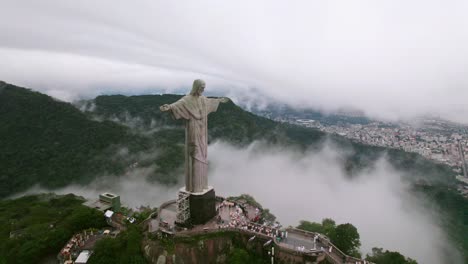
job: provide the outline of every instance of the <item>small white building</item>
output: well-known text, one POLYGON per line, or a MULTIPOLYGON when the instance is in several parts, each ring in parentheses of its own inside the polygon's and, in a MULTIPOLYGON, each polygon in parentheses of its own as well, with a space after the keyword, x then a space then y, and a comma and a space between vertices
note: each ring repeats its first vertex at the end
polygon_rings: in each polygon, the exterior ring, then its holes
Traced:
POLYGON ((105 215, 106 218, 111 218, 113 216, 114 212, 109 210, 107 210, 104 215, 105 215))
POLYGON ((79 255, 75 261, 75 264, 86 264, 91 254, 91 252, 87 250, 83 250, 79 255))

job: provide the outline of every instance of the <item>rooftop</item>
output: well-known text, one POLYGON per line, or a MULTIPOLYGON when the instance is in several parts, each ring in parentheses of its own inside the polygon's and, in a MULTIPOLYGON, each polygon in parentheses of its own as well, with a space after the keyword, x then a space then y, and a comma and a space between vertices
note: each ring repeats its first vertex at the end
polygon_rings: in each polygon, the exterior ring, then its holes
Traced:
POLYGON ((109 198, 113 198, 117 197, 117 195, 110 193, 104 193, 101 195, 108 197, 109 198))
POLYGON ((91 254, 90 251, 86 250, 83 250, 79 255, 75 261, 75 263, 87 263, 88 260, 91 254))
POLYGON ((84 202, 83 205, 88 206, 88 207, 97 209, 104 212, 112 207, 112 204, 101 200, 92 200, 84 202))

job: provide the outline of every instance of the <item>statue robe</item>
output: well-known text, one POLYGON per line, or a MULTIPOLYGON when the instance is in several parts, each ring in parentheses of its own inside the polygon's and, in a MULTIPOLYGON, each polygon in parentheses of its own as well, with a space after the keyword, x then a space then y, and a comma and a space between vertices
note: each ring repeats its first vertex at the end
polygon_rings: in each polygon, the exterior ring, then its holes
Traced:
POLYGON ((170 105, 170 111, 175 119, 185 119, 185 175, 186 190, 190 192, 203 192, 204 189, 208 189, 207 172, 208 172, 207 149, 208 130, 207 125, 208 114, 217 110, 219 103, 219 99, 212 99, 200 96, 187 95, 176 102, 170 105))

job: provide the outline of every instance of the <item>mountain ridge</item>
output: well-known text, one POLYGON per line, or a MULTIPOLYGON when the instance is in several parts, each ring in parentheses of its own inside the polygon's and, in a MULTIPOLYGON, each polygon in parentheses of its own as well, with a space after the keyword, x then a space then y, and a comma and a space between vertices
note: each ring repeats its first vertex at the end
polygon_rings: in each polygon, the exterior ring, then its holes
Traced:
MULTIPOLYGON (((157 167, 150 178, 165 184, 173 184, 177 182, 176 174, 181 174, 184 137, 183 123, 175 120, 159 111, 159 105, 176 101, 181 95, 153 95, 133 96, 113 95, 99 96, 92 100, 83 101, 76 106, 56 100, 49 96, 10 84, 6 84, 0 96, 0 133, 3 143, 0 147, 0 160, 1 178, 0 198, 25 189, 39 183, 49 188, 63 187, 71 183, 87 184, 98 175, 116 175, 123 174, 129 166, 138 160, 115 156, 119 149, 125 148, 132 154, 144 152, 149 153, 155 150, 165 154, 142 162, 141 166, 153 166, 157 167), (125 123, 125 117, 128 113, 132 117, 141 121, 132 127, 125 123)), ((399 168, 411 170, 413 174, 426 180, 443 182, 450 184, 454 176, 449 168, 428 161, 415 154, 358 144, 338 136, 328 135, 317 130, 277 122, 245 111, 231 101, 223 105, 209 117, 209 140, 223 140, 235 145, 244 146, 256 140, 262 140, 272 144, 297 147, 301 149, 319 149, 328 139, 339 147, 352 149, 355 154, 347 156, 342 165, 350 176, 362 169, 368 167, 385 153, 393 165, 399 168)))

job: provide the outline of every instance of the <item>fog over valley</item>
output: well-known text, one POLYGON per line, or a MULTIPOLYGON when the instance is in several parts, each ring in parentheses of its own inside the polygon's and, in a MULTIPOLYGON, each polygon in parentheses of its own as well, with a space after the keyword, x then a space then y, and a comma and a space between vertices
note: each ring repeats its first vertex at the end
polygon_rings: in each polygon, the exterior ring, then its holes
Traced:
MULTIPOLYGON (((426 201, 419 198, 410 192, 409 185, 402 180, 402 176, 405 172, 392 167, 383 157, 370 168, 350 179, 343 170, 341 162, 344 156, 353 154, 351 150, 338 149, 330 143, 326 143, 320 150, 310 150, 305 153, 289 148, 271 146, 261 142, 255 142, 245 148, 238 148, 224 142, 216 142, 209 147, 210 163, 209 184, 215 187, 217 195, 225 196, 238 195, 245 193, 254 196, 263 206, 271 211, 284 226, 298 226, 300 219, 319 222, 324 218, 332 218, 338 223, 350 223, 356 226, 361 236, 363 253, 369 253, 372 247, 381 247, 399 252, 422 263, 444 263, 448 259, 453 263, 463 263, 459 252, 448 239, 441 227, 442 220, 438 214, 430 209, 426 201)), ((111 191, 120 195, 123 203, 131 207, 147 206, 156 207, 168 200, 175 199, 177 191, 183 184, 180 180, 178 186, 168 187, 148 182, 146 176, 150 174, 151 168, 138 168, 117 178, 106 176, 99 178, 88 186, 77 186, 73 185, 57 190, 46 190, 39 187, 35 187, 20 195, 52 191, 61 194, 72 193, 93 199, 103 192, 111 191)))

